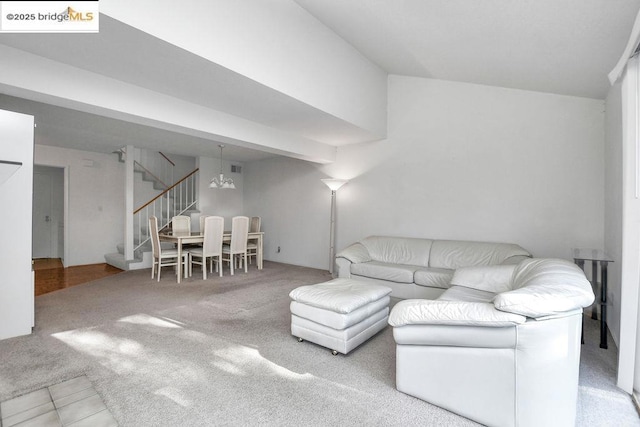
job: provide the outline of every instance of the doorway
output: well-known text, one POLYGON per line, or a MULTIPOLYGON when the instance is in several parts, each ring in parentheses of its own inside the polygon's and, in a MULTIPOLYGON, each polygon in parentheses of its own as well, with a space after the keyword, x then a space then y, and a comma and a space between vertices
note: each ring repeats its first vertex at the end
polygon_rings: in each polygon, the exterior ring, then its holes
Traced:
POLYGON ((32 246, 32 258, 36 259, 45 258, 59 258, 64 263, 64 226, 65 222, 64 215, 64 168, 34 165, 33 194, 32 246))

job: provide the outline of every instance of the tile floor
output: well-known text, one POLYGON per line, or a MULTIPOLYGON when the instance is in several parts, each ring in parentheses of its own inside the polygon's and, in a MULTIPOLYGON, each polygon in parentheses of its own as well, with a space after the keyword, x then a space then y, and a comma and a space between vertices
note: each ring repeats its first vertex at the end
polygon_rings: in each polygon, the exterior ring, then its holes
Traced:
POLYGON ((29 393, 4 402, 0 402, 0 427, 84 427, 117 427, 117 423, 86 376, 81 376, 76 378, 29 393))

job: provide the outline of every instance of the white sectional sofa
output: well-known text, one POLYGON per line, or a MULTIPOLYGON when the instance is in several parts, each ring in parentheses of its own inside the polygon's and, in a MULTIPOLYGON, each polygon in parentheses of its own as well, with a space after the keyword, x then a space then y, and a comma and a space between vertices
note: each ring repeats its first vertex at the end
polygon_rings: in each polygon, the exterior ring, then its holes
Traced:
POLYGON ((515 264, 532 255, 517 244, 464 241, 436 240, 431 239, 377 236, 370 236, 344 249, 336 255, 337 276, 341 278, 351 278, 368 281, 392 288, 392 297, 404 298, 420 298, 435 299, 449 287, 454 271, 460 267, 515 264))
POLYGON ((580 351, 582 310, 594 302, 593 291, 582 270, 569 261, 554 259, 526 259, 515 265, 471 267, 457 269, 451 280, 452 286, 436 300, 415 299, 400 301, 392 309, 389 320, 396 343, 396 385, 399 390, 489 426, 574 426, 575 421, 580 351))

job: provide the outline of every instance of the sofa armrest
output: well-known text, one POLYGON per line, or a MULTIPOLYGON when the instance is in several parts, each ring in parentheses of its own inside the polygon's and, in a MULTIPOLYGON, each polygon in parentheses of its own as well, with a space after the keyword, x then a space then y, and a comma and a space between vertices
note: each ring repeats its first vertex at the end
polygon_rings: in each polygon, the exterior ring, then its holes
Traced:
POLYGON ((341 278, 351 278, 351 272, 350 268, 352 264, 352 262, 345 258, 340 258, 338 256, 335 260, 336 272, 337 273, 336 277, 341 278))
POLYGON ((594 302, 595 296, 591 285, 580 268, 572 262, 562 259, 531 259, 522 262, 517 266, 512 279, 512 290, 496 295, 493 302, 496 309, 533 318, 538 318, 555 315, 589 306, 594 302))
POLYGON ((353 263, 358 263, 367 262, 371 261, 371 257, 368 251, 365 246, 360 243, 355 243, 340 251, 336 256, 336 258, 343 258, 353 263))
POLYGON ((337 277, 342 278, 351 278, 351 264, 372 261, 368 251, 365 246, 358 242, 357 242, 340 251, 336 256, 335 263, 337 270, 337 277))
POLYGON ((388 321, 391 326, 398 327, 409 325, 461 325, 495 327, 503 327, 521 324, 526 321, 526 317, 517 314, 499 311, 491 303, 477 302, 431 300, 412 299, 401 301, 394 306, 388 321))

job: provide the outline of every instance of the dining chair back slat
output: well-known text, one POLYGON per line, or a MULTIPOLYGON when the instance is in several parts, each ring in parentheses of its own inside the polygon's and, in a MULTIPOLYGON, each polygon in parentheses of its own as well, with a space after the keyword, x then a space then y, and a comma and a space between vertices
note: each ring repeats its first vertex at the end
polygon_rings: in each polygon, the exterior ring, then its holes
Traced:
MULTIPOLYGON (((258 247, 257 242, 257 238, 253 238, 249 237, 247 244, 247 257, 250 264, 253 257, 257 258, 258 247)), ((261 217, 257 216, 253 216, 250 220, 249 232, 261 232, 261 217)))
POLYGON ((175 216, 171 220, 172 226, 172 232, 176 234, 183 233, 187 234, 191 232, 191 218, 183 215, 175 216))
POLYGON ((184 264, 185 277, 186 277, 188 265, 188 252, 183 252, 181 255, 182 260, 178 260, 178 253, 175 249, 171 249, 163 251, 160 244, 157 219, 154 215, 149 218, 149 229, 151 237, 152 247, 152 266, 151 277, 153 280, 157 267, 157 280, 160 281, 161 268, 167 266, 177 266, 180 261, 184 264))
POLYGON ((252 218, 251 216, 250 223, 249 232, 259 232, 261 227, 261 217, 257 216, 253 216, 252 218))
POLYGON ((205 257, 216 256, 220 256, 222 253, 224 226, 224 218, 219 216, 207 216, 204 222, 203 253, 205 257))
POLYGON ((205 225, 205 221, 207 217, 207 215, 201 215, 199 218, 199 227, 200 225, 199 231, 202 233, 204 233, 205 225))
POLYGON ((152 247, 152 254, 155 259, 159 258, 160 254, 160 244, 158 231, 158 227, 157 218, 153 216, 149 218, 149 228, 151 237, 152 247))
POLYGON ((203 281, 207 279, 207 266, 209 261, 210 271, 213 272, 213 264, 216 263, 216 268, 219 272, 219 275, 222 276, 222 256, 224 225, 224 218, 219 216, 209 216, 204 219, 202 232, 203 236, 203 242, 202 247, 190 249, 189 275, 192 275, 193 264, 202 266, 203 281))
POLYGON ((231 248, 231 252, 234 254, 242 253, 246 252, 249 222, 249 218, 245 216, 237 216, 232 219, 231 248))
POLYGON ((236 259, 237 260, 244 264, 245 274, 247 271, 247 241, 249 225, 249 218, 245 216, 237 216, 232 219, 231 241, 229 245, 223 245, 223 261, 228 262, 230 267, 230 272, 233 276, 236 259))

